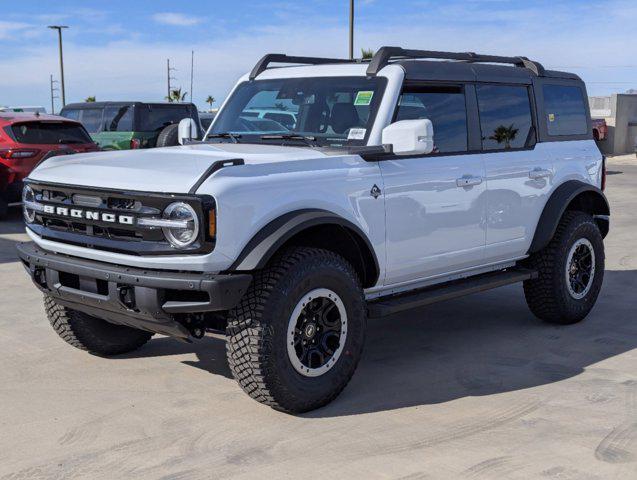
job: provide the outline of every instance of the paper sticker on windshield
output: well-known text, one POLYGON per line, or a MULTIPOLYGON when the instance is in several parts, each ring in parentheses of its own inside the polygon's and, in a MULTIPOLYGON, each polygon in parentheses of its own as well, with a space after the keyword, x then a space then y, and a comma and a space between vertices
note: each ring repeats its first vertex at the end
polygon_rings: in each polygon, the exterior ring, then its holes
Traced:
POLYGON ((548 118, 550 122, 554 122, 555 120, 555 114, 551 113, 549 113, 548 116, 548 118))
POLYGON ((362 140, 365 138, 366 130, 365 128, 351 128, 349 131, 348 136, 348 140, 362 140))
POLYGON ((372 99, 374 92, 372 91, 358 91, 355 99, 354 104, 356 106, 367 106, 371 104, 372 99))

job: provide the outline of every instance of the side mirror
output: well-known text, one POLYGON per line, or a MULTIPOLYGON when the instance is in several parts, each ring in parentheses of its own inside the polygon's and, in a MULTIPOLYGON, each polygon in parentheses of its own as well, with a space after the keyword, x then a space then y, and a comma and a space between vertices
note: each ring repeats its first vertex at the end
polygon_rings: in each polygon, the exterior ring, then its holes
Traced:
POLYGON ((382 130, 382 144, 387 144, 392 146, 393 153, 397 155, 405 155, 428 154, 434 150, 433 127, 432 122, 428 119, 419 119, 417 120, 402 120, 389 125, 382 130))
POLYGON ((197 138, 197 134, 198 130, 195 121, 191 118, 184 118, 179 122, 178 127, 178 141, 180 145, 183 145, 189 141, 197 138))

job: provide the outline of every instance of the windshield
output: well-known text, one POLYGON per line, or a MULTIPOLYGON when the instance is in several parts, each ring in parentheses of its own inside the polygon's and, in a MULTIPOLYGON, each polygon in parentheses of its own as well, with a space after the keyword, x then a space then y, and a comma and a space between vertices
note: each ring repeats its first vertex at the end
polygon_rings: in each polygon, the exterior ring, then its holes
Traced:
POLYGON ((231 134, 241 137, 242 142, 268 142, 274 139, 296 141, 288 136, 311 137, 318 145, 335 147, 348 145, 365 145, 387 82, 384 78, 348 77, 318 77, 314 78, 260 80, 242 83, 237 88, 215 120, 209 135, 231 134))

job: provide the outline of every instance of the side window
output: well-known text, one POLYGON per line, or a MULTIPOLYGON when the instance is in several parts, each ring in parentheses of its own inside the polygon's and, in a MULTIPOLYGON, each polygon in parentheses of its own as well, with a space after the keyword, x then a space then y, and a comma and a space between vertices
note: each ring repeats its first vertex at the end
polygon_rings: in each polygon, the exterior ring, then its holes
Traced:
POLYGON ((588 133, 586 109, 581 89, 576 86, 550 85, 543 85, 544 108, 547 124, 548 134, 552 136, 575 135, 580 135, 588 133))
POLYGON ((102 109, 96 109, 92 108, 90 109, 82 109, 79 120, 83 125, 89 133, 96 133, 100 131, 101 124, 102 120, 102 109))
POLYGON ((433 125, 434 137, 434 153, 450 153, 467 151, 467 116, 464 91, 462 87, 437 87, 433 86, 421 87, 406 86, 403 90, 398 105, 395 121, 419 119, 430 119, 433 125))
POLYGON ((103 131, 112 131, 129 132, 133 131, 133 110, 132 106, 123 106, 119 107, 112 106, 104 108, 103 127, 103 131))
POLYGON ((476 89, 478 101, 483 150, 497 150, 523 148, 527 145, 527 141, 533 133, 533 126, 528 88, 524 86, 477 85, 476 89))

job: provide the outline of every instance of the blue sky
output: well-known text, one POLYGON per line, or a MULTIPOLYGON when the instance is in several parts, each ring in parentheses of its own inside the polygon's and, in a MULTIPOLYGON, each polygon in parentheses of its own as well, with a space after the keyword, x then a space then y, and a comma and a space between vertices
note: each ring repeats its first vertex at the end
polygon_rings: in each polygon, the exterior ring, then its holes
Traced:
MULTIPOLYGON (((166 57, 176 68, 174 84, 190 91, 190 51, 195 50, 194 102, 203 108, 208 94, 221 101, 238 77, 252 66, 266 52, 332 56, 347 56, 348 0, 297 0, 209 1, 119 0, 100 1, 58 0, 54 2, 29 0, 0 0, 3 14, 0 21, 0 105, 28 104, 49 106, 49 74, 59 77, 56 36, 46 26, 53 23, 69 25, 64 37, 65 66, 67 102, 80 101, 92 94, 99 100, 162 100, 166 89, 166 57)), ((589 94, 600 95, 637 88, 637 58, 635 54, 634 28, 637 23, 637 2, 633 0, 506 1, 502 0, 357 0, 356 49, 392 45, 437 50, 470 51, 508 55, 525 55, 542 62, 546 67, 575 71, 587 82, 589 94)))

